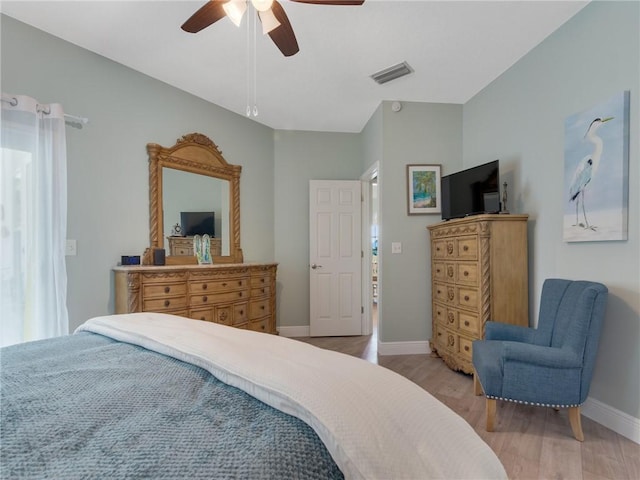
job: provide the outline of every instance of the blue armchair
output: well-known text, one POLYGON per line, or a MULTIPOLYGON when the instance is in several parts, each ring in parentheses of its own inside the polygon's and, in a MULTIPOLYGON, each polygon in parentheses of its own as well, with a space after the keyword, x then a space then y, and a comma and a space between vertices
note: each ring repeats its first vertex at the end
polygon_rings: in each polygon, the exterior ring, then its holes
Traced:
POLYGON ((497 399, 526 404, 558 408, 569 408, 569 418, 574 437, 580 441, 584 440, 580 416, 580 406, 586 401, 593 372, 600 333, 603 322, 608 292, 607 287, 597 282, 546 279, 542 290, 538 325, 536 329, 495 322, 486 322, 485 339, 473 341, 472 356, 474 371, 474 393, 479 396, 483 391, 486 397, 486 431, 493 431, 497 399))

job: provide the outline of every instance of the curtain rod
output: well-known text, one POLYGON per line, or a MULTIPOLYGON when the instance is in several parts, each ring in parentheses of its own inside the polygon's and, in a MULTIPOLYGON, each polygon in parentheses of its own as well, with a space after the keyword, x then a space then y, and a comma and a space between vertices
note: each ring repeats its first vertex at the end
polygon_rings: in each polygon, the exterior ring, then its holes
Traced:
MULTIPOLYGON (((83 117, 64 113, 65 120, 69 120, 74 123, 78 123, 84 125, 88 123, 90 119, 83 117)), ((15 97, 2 94, 2 101, 8 103, 12 106, 18 106, 18 99, 15 97)), ((37 108, 38 112, 44 113, 46 115, 50 114, 50 110, 48 106, 37 104, 37 108)))

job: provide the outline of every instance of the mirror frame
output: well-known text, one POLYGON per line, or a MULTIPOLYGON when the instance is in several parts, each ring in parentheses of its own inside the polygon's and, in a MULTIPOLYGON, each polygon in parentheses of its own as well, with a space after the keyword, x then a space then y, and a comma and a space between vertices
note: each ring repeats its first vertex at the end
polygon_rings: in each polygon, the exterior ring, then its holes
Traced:
MULTIPOLYGON (((213 256, 213 263, 243 263, 243 254, 240 245, 240 180, 241 166, 227 163, 217 145, 205 135, 198 133, 190 133, 177 140, 175 145, 167 148, 154 143, 147 144, 147 151, 149 159, 149 206, 150 248, 145 251, 143 262, 146 265, 153 264, 153 249, 164 248, 163 189, 163 168, 170 168, 207 176, 229 181, 229 256, 213 256)), ((166 263, 176 265, 197 263, 195 256, 166 256, 166 263)))

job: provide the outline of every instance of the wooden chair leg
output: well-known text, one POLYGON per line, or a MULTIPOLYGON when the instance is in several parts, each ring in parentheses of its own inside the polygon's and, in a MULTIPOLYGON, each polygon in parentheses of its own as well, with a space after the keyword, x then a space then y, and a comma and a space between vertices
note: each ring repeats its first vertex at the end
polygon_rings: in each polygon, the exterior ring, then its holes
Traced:
POLYGON ((584 437, 581 424, 581 420, 580 407, 569 407, 569 418, 572 430, 575 438, 580 442, 584 441, 584 437))
POLYGON ((483 393, 481 384, 479 383, 477 372, 476 373, 474 369, 473 377, 473 381, 474 395, 478 396, 482 394, 483 393))
POLYGON ((494 431, 494 425, 496 410, 496 400, 488 398, 486 400, 486 431, 490 432, 494 431))

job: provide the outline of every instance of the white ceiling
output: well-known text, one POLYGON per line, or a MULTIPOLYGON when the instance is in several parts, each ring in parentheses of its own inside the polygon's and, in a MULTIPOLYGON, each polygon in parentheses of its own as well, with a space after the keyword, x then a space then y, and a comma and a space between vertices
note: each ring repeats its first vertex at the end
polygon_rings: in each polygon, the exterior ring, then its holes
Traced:
MULTIPOLYGON (((587 1, 486 1, 366 0, 363 6, 320 6, 280 0, 296 34, 300 50, 297 55, 285 58, 268 37, 259 34, 255 44, 258 116, 254 120, 275 129, 348 132, 360 132, 382 100, 390 100, 461 104, 466 102, 585 6, 587 1), (416 72, 383 85, 376 84, 369 75, 406 60, 416 72)), ((1 1, 2 13, 242 115, 246 113, 247 93, 252 91, 253 68, 247 59, 247 15, 239 29, 226 17, 197 34, 186 33, 179 28, 206 0, 188 1, 1 1)))

